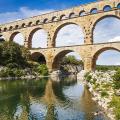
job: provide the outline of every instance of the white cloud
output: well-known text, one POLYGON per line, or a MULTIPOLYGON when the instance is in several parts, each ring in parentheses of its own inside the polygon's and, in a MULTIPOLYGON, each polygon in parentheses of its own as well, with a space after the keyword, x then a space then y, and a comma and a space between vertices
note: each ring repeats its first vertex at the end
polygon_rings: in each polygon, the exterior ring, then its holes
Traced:
MULTIPOLYGON (((30 9, 27 7, 22 7, 16 12, 11 12, 1 13, 0 16, 1 16, 0 23, 4 23, 13 21, 18 20, 25 18, 28 18, 29 17, 38 15, 51 12, 53 11, 52 9, 40 10, 34 9, 30 9)), ((47 42, 46 33, 42 31, 43 32, 38 31, 34 34, 33 39, 33 47, 43 47, 43 48, 47 46, 47 42)), ((24 38, 22 34, 21 33, 17 34, 14 38, 14 40, 15 42, 20 44, 21 45, 25 44, 24 43, 24 38)))
POLYGON ((48 9, 42 10, 34 9, 30 9, 27 7, 21 7, 18 11, 14 12, 12 12, 0 13, 0 23, 4 23, 13 21, 21 19, 30 17, 42 14, 52 12, 50 11, 54 11, 54 9, 48 9))
POLYGON ((120 35, 119 29, 120 27, 120 20, 116 18, 111 17, 107 17, 109 18, 106 18, 97 23, 97 24, 94 31, 94 42, 97 43, 107 42, 111 40, 111 38, 115 40, 117 36, 118 38, 120 35))
POLYGON ((73 24, 69 24, 71 25, 67 25, 61 29, 57 35, 56 42, 56 46, 62 46, 77 45, 84 44, 84 37, 83 32, 80 26, 75 25, 73 24))
POLYGON ((113 38, 108 41, 109 42, 113 42, 120 41, 120 36, 117 36, 113 38))

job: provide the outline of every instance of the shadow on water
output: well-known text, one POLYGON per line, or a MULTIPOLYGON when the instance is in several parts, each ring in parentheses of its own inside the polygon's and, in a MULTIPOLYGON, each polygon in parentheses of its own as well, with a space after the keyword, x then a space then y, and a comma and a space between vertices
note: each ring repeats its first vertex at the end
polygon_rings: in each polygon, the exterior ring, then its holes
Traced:
POLYGON ((91 96, 91 95, 87 89, 83 84, 78 83, 76 76, 68 76, 64 78, 63 77, 59 80, 53 81, 49 78, 43 78, 39 80, 27 80, 7 81, 0 81, 0 120, 103 120, 105 119, 99 117, 95 117, 93 113, 99 109, 97 105, 92 101, 91 96))

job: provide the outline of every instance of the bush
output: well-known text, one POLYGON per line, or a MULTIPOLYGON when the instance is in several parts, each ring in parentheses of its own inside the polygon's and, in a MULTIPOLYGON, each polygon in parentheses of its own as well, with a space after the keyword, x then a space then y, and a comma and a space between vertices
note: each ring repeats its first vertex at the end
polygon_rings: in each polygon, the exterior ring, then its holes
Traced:
POLYGON ((48 70, 46 65, 44 64, 40 64, 37 68, 38 74, 41 75, 48 75, 48 70))
POLYGON ((90 72, 86 73, 84 77, 85 77, 86 81, 89 82, 91 81, 92 77, 89 73, 90 72))
POLYGON ((113 100, 110 102, 110 107, 113 107, 114 108, 114 112, 116 117, 116 120, 120 120, 120 97, 115 96, 111 99, 113 100))
POLYGON ((115 74, 114 73, 113 80, 118 81, 120 81, 120 70, 119 68, 115 74))
POLYGON ((102 91, 101 93, 101 97, 107 97, 109 95, 106 91, 102 91))
POLYGON ((0 59, 1 63, 0 64, 4 66, 9 66, 7 67, 14 68, 18 67, 21 68, 25 68, 27 64, 27 60, 29 52, 27 49, 19 45, 18 44, 11 41, 7 42, 3 42, 1 45, 0 43, 0 53, 1 51, 0 55, 0 59))
POLYGON ((116 70, 118 70, 120 67, 120 66, 114 66, 110 65, 112 66, 104 65, 97 65, 96 68, 96 70, 101 71, 116 70))
POLYGON ((114 73, 113 80, 114 80, 113 83, 113 87, 116 89, 120 89, 120 70, 119 68, 115 74, 114 73))
POLYGON ((46 65, 44 64, 32 63, 32 70, 34 74, 40 75, 44 75, 44 76, 48 75, 48 70, 46 65))
POLYGON ((13 69, 8 68, 1 70, 0 75, 0 77, 20 77, 24 75, 24 74, 23 70, 15 68, 13 69))

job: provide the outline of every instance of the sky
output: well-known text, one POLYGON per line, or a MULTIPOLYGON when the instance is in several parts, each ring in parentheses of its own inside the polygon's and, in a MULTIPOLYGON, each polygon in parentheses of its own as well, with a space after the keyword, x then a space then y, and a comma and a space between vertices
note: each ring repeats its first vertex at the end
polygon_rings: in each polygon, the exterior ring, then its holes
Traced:
MULTIPOLYGON (((71 7, 78 6, 82 4, 86 4, 91 2, 95 2, 97 0, 34 0, 0 0, 0 23, 4 23, 25 18, 27 18, 33 16, 58 10, 70 8, 71 7)), ((99 22, 95 28, 94 33, 94 43, 108 42, 116 41, 120 41, 120 34, 119 30, 120 26, 120 22, 118 19, 112 18, 106 18, 99 22)), ((84 35, 82 29, 81 30, 80 26, 74 25, 70 24, 72 25, 68 25, 62 28, 59 32, 56 39, 56 46, 75 45, 83 44, 84 39, 84 35)), ((104 64, 108 65, 111 64, 116 65, 120 65, 120 53, 116 51, 107 51, 103 53, 98 57, 97 64, 104 64)), ((47 32, 41 29, 34 34, 32 41, 36 41, 31 45, 34 47, 47 47, 47 32)), ((22 34, 19 34, 15 36, 14 41, 18 42, 19 44, 23 44, 24 36, 23 38, 22 34)), ((79 58, 77 54, 77 58, 79 58)))

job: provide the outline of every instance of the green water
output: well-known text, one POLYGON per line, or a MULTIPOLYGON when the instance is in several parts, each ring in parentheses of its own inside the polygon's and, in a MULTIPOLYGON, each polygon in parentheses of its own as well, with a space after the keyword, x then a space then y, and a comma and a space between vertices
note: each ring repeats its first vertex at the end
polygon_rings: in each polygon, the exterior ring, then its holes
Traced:
POLYGON ((81 82, 77 81, 75 77, 68 77, 70 78, 61 79, 60 82, 54 82, 49 78, 45 78, 37 80, 26 80, 6 81, 0 81, 0 120, 104 120, 106 119, 102 116, 95 116, 94 113, 95 111, 99 110, 97 105, 91 100, 91 96, 88 90, 87 89, 81 82))

